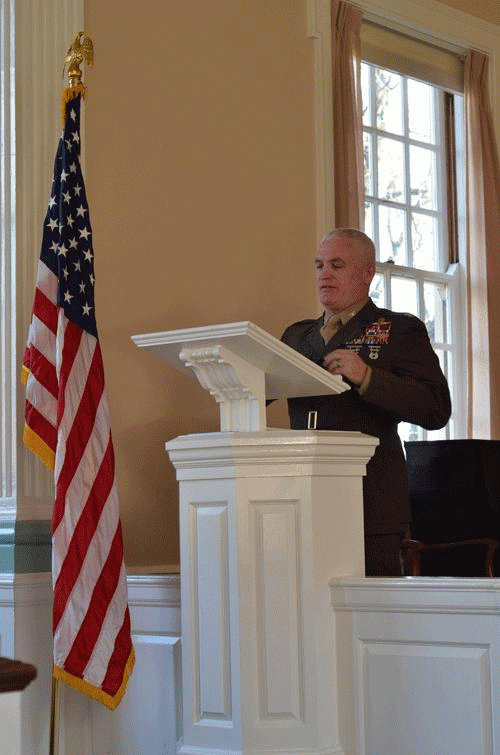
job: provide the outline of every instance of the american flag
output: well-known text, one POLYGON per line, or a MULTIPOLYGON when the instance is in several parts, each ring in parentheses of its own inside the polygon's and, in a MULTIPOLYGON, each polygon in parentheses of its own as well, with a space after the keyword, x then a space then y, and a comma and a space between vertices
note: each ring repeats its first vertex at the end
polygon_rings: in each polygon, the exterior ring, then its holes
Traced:
POLYGON ((32 316, 23 366, 23 377, 26 387, 24 442, 54 471, 55 497, 52 520, 52 571, 54 591, 53 618, 54 650, 54 676, 114 709, 120 702, 134 663, 134 651, 131 641, 127 589, 109 413, 105 392, 102 357, 97 332, 94 304, 94 276, 92 234, 80 161, 80 95, 67 103, 64 129, 55 159, 53 184, 44 227, 32 316))

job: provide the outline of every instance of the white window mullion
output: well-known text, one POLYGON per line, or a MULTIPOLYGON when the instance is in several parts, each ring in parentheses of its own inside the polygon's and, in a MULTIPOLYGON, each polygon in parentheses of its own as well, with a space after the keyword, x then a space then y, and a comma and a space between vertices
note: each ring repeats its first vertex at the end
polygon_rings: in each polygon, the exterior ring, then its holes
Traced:
MULTIPOLYGON (((437 166, 437 189, 439 202, 447 208, 446 168, 445 157, 444 97, 443 93, 436 90, 434 98, 434 108, 437 114, 439 126, 439 142, 441 147, 437 152, 436 158, 437 166)), ((449 247, 447 213, 443 212, 438 217, 439 237, 445 243, 441 243, 439 251, 441 259, 442 270, 447 268, 449 259, 448 251, 449 247)))
POLYGON ((390 269, 386 265, 384 272, 384 279, 386 302, 386 309, 392 309, 392 294, 391 277, 391 273, 390 269))
POLYGON ((373 232, 378 235, 379 220, 378 211, 378 205, 375 199, 378 194, 377 141, 375 129, 373 128, 376 122, 376 96, 375 73, 373 68, 369 68, 370 84, 370 102, 371 114, 370 121, 372 128, 369 135, 371 142, 372 156, 372 182, 373 202, 372 206, 373 232))
POLYGON ((422 275, 419 271, 417 274, 417 286, 418 308, 418 315, 420 319, 425 320, 425 308, 424 285, 424 280, 422 275))
POLYGON ((413 264, 413 251, 411 221, 411 192, 410 169, 409 132, 408 113, 406 105, 408 93, 407 80, 403 76, 402 81, 403 98, 402 96, 402 114, 404 142, 404 173, 405 195, 406 213, 405 217, 406 235, 406 264, 411 267, 413 264))

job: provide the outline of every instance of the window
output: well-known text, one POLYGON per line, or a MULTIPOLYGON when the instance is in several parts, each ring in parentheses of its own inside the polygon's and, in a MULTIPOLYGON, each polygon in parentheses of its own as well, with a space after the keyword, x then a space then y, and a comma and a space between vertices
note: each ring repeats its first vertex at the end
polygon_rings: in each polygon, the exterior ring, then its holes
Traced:
POLYGON ((461 95, 390 69, 363 62, 361 67, 365 188, 365 231, 374 241, 378 252, 377 270, 370 295, 379 306, 416 315, 424 321, 452 391, 454 414, 450 423, 440 431, 429 432, 415 425, 400 424, 400 434, 404 440, 442 439, 459 435, 462 431, 459 393, 457 389, 457 365, 463 363, 460 351, 464 339, 459 332, 461 296, 459 257, 460 233, 457 218, 464 213, 458 205, 458 198, 465 193, 456 190, 462 174, 459 148, 463 142, 461 131, 463 103, 461 95))
MULTIPOLYGON (((451 100, 455 106, 458 200, 463 201, 466 195, 461 146, 465 142, 459 95, 464 85, 464 62, 470 50, 480 50, 489 57, 489 98, 493 106, 492 119, 496 135, 500 139, 500 41, 498 26, 431 0, 407 0, 403 3, 395 3, 391 0, 358 0, 354 6, 361 12, 361 59, 373 66, 395 72, 408 78, 429 83, 444 92, 452 93, 451 100), (396 37, 394 45, 387 37, 396 37)), ((496 285, 496 267, 480 238, 481 232, 469 227, 464 231, 475 196, 483 204, 476 184, 472 184, 465 213, 457 204, 458 258, 454 272, 455 289, 451 296, 452 314, 447 313, 447 324, 451 325, 452 366, 450 379, 453 401, 453 423, 449 430, 452 437, 490 437, 495 428, 495 381, 497 377, 493 334, 497 330, 495 310, 487 300, 488 275, 493 272, 489 285, 496 285), (468 300, 461 293, 468 288, 472 294, 468 300)), ((313 43, 315 134, 316 237, 318 241, 336 222, 336 194, 331 186, 335 170, 334 144, 338 133, 342 133, 335 121, 331 89, 332 65, 332 33, 331 0, 307 0, 308 33, 313 43)))

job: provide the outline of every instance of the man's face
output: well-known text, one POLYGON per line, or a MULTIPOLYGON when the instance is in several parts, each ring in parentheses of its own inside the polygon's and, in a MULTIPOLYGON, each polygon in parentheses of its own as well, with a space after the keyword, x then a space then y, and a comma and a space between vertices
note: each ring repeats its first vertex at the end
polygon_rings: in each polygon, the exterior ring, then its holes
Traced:
POLYGON ((315 261, 316 282, 319 300, 326 310, 333 313, 339 312, 355 304, 367 296, 375 270, 374 264, 360 242, 355 239, 339 236, 333 236, 323 241, 320 246, 315 261))

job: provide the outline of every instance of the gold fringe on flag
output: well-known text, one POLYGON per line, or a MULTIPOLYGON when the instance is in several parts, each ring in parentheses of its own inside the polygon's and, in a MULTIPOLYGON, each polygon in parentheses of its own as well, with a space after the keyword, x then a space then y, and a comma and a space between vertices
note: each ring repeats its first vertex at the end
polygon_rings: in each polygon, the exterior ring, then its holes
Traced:
POLYGON ((53 676, 55 679, 63 682, 74 689, 101 703, 111 710, 114 710, 119 704, 126 690, 127 684, 135 664, 135 652, 133 646, 126 664, 122 684, 113 697, 101 689, 75 676, 68 673, 63 669, 54 664, 53 667, 53 676))
POLYGON ((24 445, 34 453, 49 469, 53 471, 55 466, 55 456, 54 452, 45 442, 42 438, 38 435, 25 423, 23 431, 23 439, 24 445))
POLYGON ((83 83, 80 83, 75 86, 65 88, 63 92, 62 99, 62 122, 64 126, 66 115, 66 107, 67 103, 76 98, 80 96, 85 99, 87 88, 83 83))

